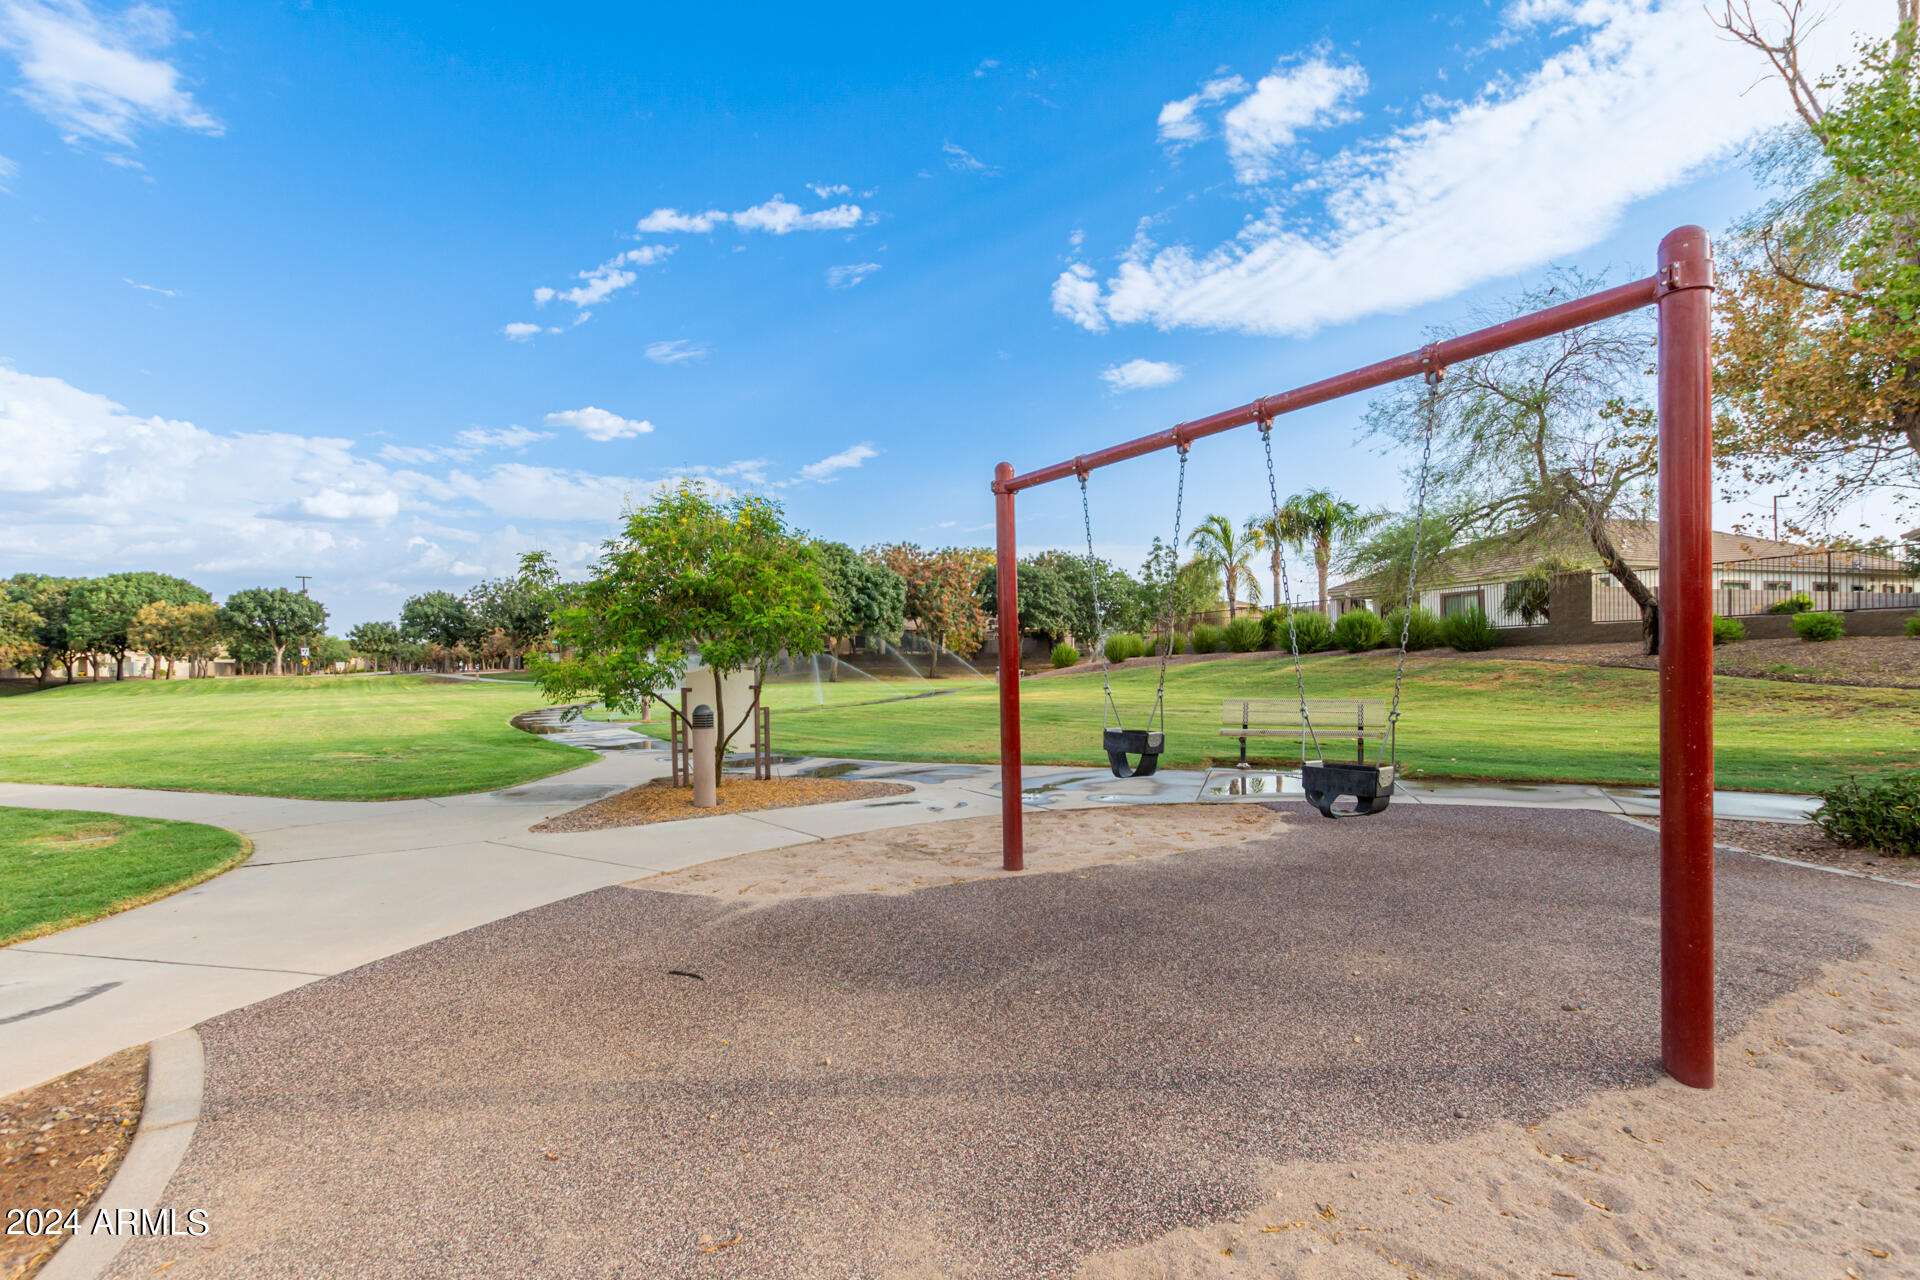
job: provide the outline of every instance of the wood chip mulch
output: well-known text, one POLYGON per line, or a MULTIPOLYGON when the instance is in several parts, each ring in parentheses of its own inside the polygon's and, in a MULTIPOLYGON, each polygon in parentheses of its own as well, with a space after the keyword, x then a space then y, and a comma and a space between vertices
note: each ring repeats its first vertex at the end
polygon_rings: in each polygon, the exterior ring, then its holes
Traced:
POLYGON ((1816 825, 1720 819, 1715 822, 1715 841, 1747 852, 1837 868, 1920 885, 1920 859, 1839 846, 1829 842, 1816 825))
POLYGON ((896 796, 911 793, 912 787, 899 783, 813 778, 777 778, 769 780, 728 779, 719 787, 717 805, 702 809, 693 807, 692 787, 673 787, 660 780, 636 787, 543 821, 530 829, 535 832, 576 832, 793 807, 896 796))
MULTIPOLYGON (((81 1217, 104 1190, 131 1142, 144 1103, 147 1051, 144 1046, 126 1050, 56 1079, 0 1099, 0 1209, 80 1211, 81 1217)), ((0 1226, 0 1277, 18 1280, 40 1269, 63 1237, 50 1234, 6 1234, 0 1226)))

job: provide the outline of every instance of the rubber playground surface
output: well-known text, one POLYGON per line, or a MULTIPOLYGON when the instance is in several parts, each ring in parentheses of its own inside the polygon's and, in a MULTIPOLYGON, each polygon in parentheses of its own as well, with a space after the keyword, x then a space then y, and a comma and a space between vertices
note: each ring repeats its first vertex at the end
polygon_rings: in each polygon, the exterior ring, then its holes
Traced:
MULTIPOLYGON (((1324 822, 1291 803, 1281 832, 1234 847, 1077 871, 758 905, 616 885, 500 920, 227 1014, 201 1027, 208 1058, 206 1113, 166 1200, 208 1212, 210 1236, 133 1241, 109 1274, 188 1276, 1058 1276, 1089 1255, 1246 1210, 1272 1162, 1456 1137, 1497 1118, 1528 1120, 1600 1090, 1652 1081, 1657 1069, 1657 856, 1654 835, 1603 813, 1406 805, 1364 822, 1324 822)), ((1722 1034, 1832 961, 1860 954, 1886 911, 1911 912, 1910 890, 1727 855, 1718 868, 1722 1034)))

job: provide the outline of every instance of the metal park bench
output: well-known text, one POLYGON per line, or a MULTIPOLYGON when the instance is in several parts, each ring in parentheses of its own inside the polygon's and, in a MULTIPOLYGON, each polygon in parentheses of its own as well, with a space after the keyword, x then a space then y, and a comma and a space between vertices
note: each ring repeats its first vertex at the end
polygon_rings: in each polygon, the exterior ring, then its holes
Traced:
POLYGON ((1240 749, 1239 767, 1249 767, 1247 748, 1248 738, 1298 738, 1302 761, 1314 759, 1317 753, 1311 750, 1307 722, 1310 718, 1314 741, 1350 740, 1355 743, 1356 763, 1365 763, 1368 743, 1386 738, 1389 724, 1385 699, 1307 699, 1305 717, 1299 699, 1263 698, 1225 698, 1219 736, 1239 739, 1240 749))

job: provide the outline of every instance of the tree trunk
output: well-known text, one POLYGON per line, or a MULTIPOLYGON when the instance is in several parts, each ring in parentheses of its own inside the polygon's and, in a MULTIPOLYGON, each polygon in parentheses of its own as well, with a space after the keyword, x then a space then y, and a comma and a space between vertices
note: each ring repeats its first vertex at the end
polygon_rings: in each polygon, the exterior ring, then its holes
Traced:
POLYGON ((274 646, 274 654, 272 674, 279 677, 283 672, 284 653, 287 646, 283 644, 274 646))
POLYGON ((715 776, 716 792, 724 780, 724 766, 729 737, 726 731, 724 708, 724 679, 717 670, 714 674, 714 712, 716 736, 715 751, 715 776))
POLYGON ((1329 612, 1328 589, 1328 582, 1330 559, 1330 539, 1317 536, 1314 551, 1318 582, 1318 608, 1323 615, 1329 612))
POLYGON ((930 638, 929 663, 928 678, 933 679, 937 666, 937 661, 940 644, 930 638))
POLYGON ((1607 569, 1641 608, 1644 651, 1651 656, 1658 653, 1659 637, 1657 600, 1652 591, 1642 582, 1637 573, 1622 557, 1606 529, 1605 512, 1582 504, 1582 513, 1588 537, 1607 569))
POLYGON ((1271 607, 1279 607, 1289 603, 1285 599, 1282 587, 1281 565, 1282 547, 1276 539, 1270 551, 1270 563, 1273 591, 1271 598, 1271 607))
POLYGON ((1229 564, 1225 570, 1225 583, 1229 613, 1229 621, 1233 620, 1236 615, 1237 593, 1237 570, 1235 566, 1229 564))

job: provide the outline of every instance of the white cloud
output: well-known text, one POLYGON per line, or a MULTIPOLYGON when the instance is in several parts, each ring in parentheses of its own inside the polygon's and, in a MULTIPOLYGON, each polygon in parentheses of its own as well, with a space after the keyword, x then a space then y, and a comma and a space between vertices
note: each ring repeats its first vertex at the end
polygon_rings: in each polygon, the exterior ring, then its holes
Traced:
POLYGON ((524 342, 539 334, 542 330, 542 326, 534 323, 524 322, 512 322, 502 327, 501 333, 510 340, 524 342))
POLYGON ((833 184, 827 185, 808 183, 808 188, 815 193, 819 199, 826 200, 838 196, 850 195, 852 189, 844 184, 833 184))
POLYGON ((1102 293, 1092 268, 1082 263, 1074 263, 1057 278, 1052 288, 1052 304, 1055 312, 1092 331, 1102 331, 1108 327, 1102 308, 1102 293))
POLYGON ((986 58, 981 61, 972 72, 972 78, 982 78, 990 71, 997 68, 1001 65, 998 59, 986 58))
POLYGON ((944 143, 942 149, 947 158, 947 166, 955 172, 985 176, 994 176, 998 174, 998 169, 982 161, 964 148, 950 141, 944 143))
POLYGON ((812 212, 803 212, 799 206, 777 195, 762 204, 732 214, 734 225, 743 230, 760 230, 783 236, 791 232, 846 229, 859 224, 863 216, 860 205, 844 204, 812 212))
POLYGON ((4 156, 0 156, 0 192, 6 192, 11 189, 5 184, 18 173, 18 164, 4 156))
MULTIPOLYGON (((170 298, 179 296, 179 291, 142 283, 123 276, 123 282, 136 289, 156 293, 170 298)), ((5 176, 1 172, 0 176, 5 176)))
POLYGON ((831 481, 838 472, 859 467, 865 461, 878 456, 879 451, 870 445, 863 443, 857 444, 821 460, 806 465, 801 468, 795 482, 827 483, 831 481))
POLYGON ((1108 368, 1099 375, 1114 392, 1125 392, 1162 386, 1176 382, 1184 376, 1184 367, 1175 363, 1151 361, 1137 358, 1108 368))
POLYGON ((645 357, 656 363, 667 365, 703 359, 709 354, 708 347, 683 339, 656 341, 645 348, 645 357))
POLYGON ((825 273, 826 282, 830 287, 838 289, 851 288, 881 269, 881 264, 870 262, 829 267, 825 273))
MULTIPOLYGON (((638 222, 637 230, 643 233, 701 233, 710 231, 720 224, 730 223, 742 231, 765 231, 779 236, 798 231, 818 231, 846 229, 859 225, 866 215, 858 204, 843 204, 808 212, 778 194, 763 203, 731 213, 719 210, 690 214, 671 208, 657 208, 638 222)), ((812 187, 824 200, 829 193, 846 193, 847 187, 812 187)))
POLYGON ((470 449, 479 450, 494 448, 521 451, 534 442, 552 438, 552 433, 535 431, 516 425, 510 425, 501 429, 471 428, 460 431, 455 438, 462 445, 470 449))
POLYGON ((1174 154, 1207 135, 1207 129, 1199 114, 1199 109, 1248 92, 1249 86, 1238 74, 1210 78, 1195 95, 1166 103, 1162 108, 1157 119, 1158 138, 1174 154))
POLYGON ((682 233, 703 233, 711 231, 716 225, 729 221, 731 215, 718 210, 689 214, 673 208, 658 208, 640 220, 636 228, 639 232, 651 234, 682 233))
MULTIPOLYGON (((1531 72, 1502 80, 1433 116, 1352 146, 1319 167, 1319 209, 1275 206, 1249 219, 1235 238, 1204 252, 1139 236, 1102 284, 1085 264, 1072 264, 1051 285, 1055 312, 1091 330, 1134 323, 1298 336, 1369 314, 1404 310, 1587 248, 1610 233, 1629 204, 1685 181, 1785 117, 1784 93, 1761 79, 1751 52, 1723 38, 1691 0, 1581 0, 1578 6, 1531 4, 1523 13, 1573 22, 1566 44, 1531 72)), ((1843 7, 1816 30, 1807 65, 1821 69, 1839 63, 1855 30, 1877 29, 1882 16, 1864 0, 1841 0, 1843 7)))
POLYGON ((547 426, 571 428, 579 431, 589 439, 604 443, 618 439, 635 437, 652 432, 654 428, 649 421, 628 419, 594 406, 546 414, 545 421, 547 426))
POLYGON ((182 87, 180 71, 160 55, 174 40, 173 16, 164 8, 139 3, 118 14, 99 14, 84 0, 0 0, 0 49, 10 53, 18 65, 21 82, 13 91, 72 141, 83 138, 125 146, 134 146, 134 134, 143 126, 175 126, 218 136, 224 127, 182 87))
POLYGON ((1237 179, 1243 183, 1265 182, 1275 175, 1274 162, 1282 151, 1293 145, 1299 132, 1313 127, 1354 118, 1343 104, 1365 91, 1368 81, 1365 72, 1356 65, 1331 63, 1320 56, 1278 68, 1258 82, 1252 93, 1225 112, 1222 122, 1227 148, 1237 179))

